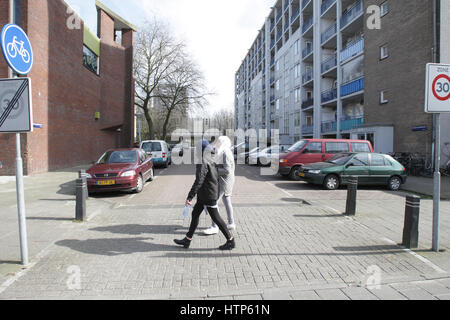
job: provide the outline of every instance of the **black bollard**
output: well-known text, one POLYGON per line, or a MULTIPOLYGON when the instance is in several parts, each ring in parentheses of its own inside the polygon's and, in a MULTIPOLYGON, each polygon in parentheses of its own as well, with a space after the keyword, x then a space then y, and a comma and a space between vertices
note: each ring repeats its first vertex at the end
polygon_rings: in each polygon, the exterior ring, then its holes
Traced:
POLYGON ((357 195, 358 181, 358 177, 352 176, 348 178, 348 184, 347 188, 348 190, 347 195, 346 210, 345 215, 355 216, 356 212, 356 205, 357 195))
POLYGON ((76 180, 76 216, 75 220, 81 222, 82 222, 86 220, 86 194, 84 190, 86 187, 86 179, 81 178, 76 180))
POLYGON ((409 249, 418 248, 419 228, 420 201, 421 199, 420 197, 413 195, 406 197, 405 220, 404 224, 403 239, 402 245, 409 249))

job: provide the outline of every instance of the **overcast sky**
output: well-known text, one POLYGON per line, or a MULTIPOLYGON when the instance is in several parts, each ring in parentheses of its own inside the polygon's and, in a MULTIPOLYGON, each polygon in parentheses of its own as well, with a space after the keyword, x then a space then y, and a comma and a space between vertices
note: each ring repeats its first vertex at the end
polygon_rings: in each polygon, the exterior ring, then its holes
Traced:
MULTIPOLYGON (((175 36, 181 40, 185 40, 189 50, 203 71, 209 90, 217 94, 210 98, 210 111, 225 108, 234 109, 234 75, 265 21, 275 0, 131 0, 127 1, 119 0, 105 0, 101 2, 131 23, 137 26, 141 25, 145 20, 155 16, 168 22, 171 26, 175 36)), ((66 0, 67 3, 77 10, 82 18, 92 30, 96 32, 96 19, 95 0, 66 0)))

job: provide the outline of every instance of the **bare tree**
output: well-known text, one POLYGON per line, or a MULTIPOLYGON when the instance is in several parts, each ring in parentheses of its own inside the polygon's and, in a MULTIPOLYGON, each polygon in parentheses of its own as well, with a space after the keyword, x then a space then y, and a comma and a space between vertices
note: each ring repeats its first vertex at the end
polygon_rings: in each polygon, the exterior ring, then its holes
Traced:
POLYGON ((230 109, 226 108, 223 108, 218 111, 214 113, 214 114, 211 118, 211 125, 215 127, 214 128, 218 129, 221 133, 225 134, 226 130, 233 130, 234 128, 234 111, 230 109))
POLYGON ((168 134, 169 125, 173 114, 177 113, 187 117, 189 111, 197 110, 203 108, 206 102, 207 93, 205 88, 203 75, 195 63, 185 54, 179 56, 179 60, 174 64, 175 68, 168 75, 159 88, 159 97, 163 109, 164 121, 162 127, 162 139, 165 140, 168 134))
POLYGON ((135 105, 140 108, 143 112, 148 125, 150 139, 154 139, 154 127, 152 115, 150 111, 153 98, 157 97, 157 89, 163 82, 167 80, 171 72, 177 69, 174 65, 179 61, 184 49, 184 44, 180 42, 176 42, 171 36, 167 26, 156 19, 150 22, 147 22, 137 35, 135 43, 134 70, 135 84, 136 84, 135 93, 136 100, 135 105))

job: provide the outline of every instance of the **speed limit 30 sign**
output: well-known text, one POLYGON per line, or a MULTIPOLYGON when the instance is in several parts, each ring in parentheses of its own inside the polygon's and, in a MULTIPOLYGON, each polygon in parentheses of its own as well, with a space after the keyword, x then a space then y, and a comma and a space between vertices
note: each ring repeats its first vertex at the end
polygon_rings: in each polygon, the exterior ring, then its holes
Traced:
POLYGON ((427 113, 450 113, 450 65, 436 64, 427 64, 426 81, 426 88, 425 111, 427 113))

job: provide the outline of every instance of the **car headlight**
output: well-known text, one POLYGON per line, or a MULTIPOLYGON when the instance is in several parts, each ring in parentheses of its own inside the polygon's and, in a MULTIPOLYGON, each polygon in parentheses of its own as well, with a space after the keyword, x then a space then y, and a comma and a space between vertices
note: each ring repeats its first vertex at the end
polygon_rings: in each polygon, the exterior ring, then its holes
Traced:
POLYGON ((287 159, 280 159, 279 162, 282 163, 287 163, 287 159))
POLYGON ((136 171, 132 170, 128 171, 127 171, 121 174, 121 177, 131 177, 136 175, 136 171))
POLYGON ((309 173, 314 174, 320 174, 321 172, 321 170, 310 170, 309 173))

